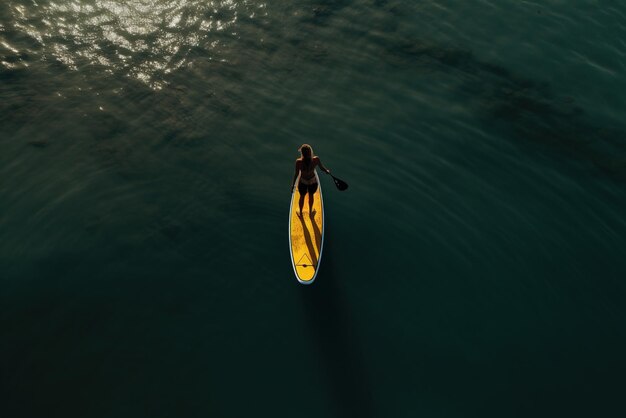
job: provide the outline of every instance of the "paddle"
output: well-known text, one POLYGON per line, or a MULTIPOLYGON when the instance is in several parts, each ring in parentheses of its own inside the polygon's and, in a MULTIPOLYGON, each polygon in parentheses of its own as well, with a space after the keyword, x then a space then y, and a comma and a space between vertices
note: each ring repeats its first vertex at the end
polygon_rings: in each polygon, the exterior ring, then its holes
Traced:
POLYGON ((344 191, 348 188, 348 184, 344 181, 340 179, 336 178, 336 177, 329 173, 326 173, 331 176, 338 190, 343 191, 344 191))

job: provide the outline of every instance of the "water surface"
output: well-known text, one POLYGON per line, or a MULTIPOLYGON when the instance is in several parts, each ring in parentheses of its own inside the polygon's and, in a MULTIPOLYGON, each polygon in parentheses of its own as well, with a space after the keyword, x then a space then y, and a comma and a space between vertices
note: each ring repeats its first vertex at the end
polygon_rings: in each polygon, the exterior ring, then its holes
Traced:
POLYGON ((369 0, 318 1, 6 0, 0 6, 0 349, 2 417, 168 417, 173 416, 434 417, 623 416, 626 333, 626 200, 625 71, 626 7, 616 2, 423 1, 369 0), (287 231, 290 181, 299 144, 309 142, 325 164, 351 187, 342 193, 322 177, 326 214, 323 266, 312 288, 298 285, 290 264, 287 231))

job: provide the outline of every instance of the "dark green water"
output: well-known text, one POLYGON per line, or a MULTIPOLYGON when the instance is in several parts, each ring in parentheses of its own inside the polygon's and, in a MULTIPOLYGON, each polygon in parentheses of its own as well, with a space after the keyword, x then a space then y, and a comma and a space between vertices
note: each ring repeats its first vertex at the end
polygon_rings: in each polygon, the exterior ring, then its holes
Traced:
POLYGON ((610 1, 531 2, 350 0, 326 1, 4 0, 0 5, 0 417, 39 417, 623 417, 626 363, 626 100, 626 6, 610 1), (309 142, 328 167, 351 186, 343 193, 322 177, 327 217, 323 262, 314 286, 298 285, 290 265, 287 226, 293 161, 300 143, 309 142))

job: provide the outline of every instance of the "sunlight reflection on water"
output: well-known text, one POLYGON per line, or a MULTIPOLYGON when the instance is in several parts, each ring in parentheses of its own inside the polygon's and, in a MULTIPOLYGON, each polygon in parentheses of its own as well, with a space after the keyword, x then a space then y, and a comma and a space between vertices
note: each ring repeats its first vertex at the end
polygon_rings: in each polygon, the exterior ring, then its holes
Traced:
MULTIPOLYGON (((58 60, 71 69, 76 70, 86 65, 100 66, 106 72, 126 75, 137 79, 156 89, 161 88, 165 83, 162 76, 190 64, 190 53, 196 48, 201 48, 210 60, 221 60, 219 49, 226 39, 238 38, 237 25, 239 16, 244 15, 250 18, 264 14, 266 10, 264 3, 244 0, 204 1, 200 0, 76 0, 72 1, 52 1, 42 5, 34 3, 28 7, 14 3, 9 5, 14 29, 29 36, 42 48, 45 59, 58 60)), ((2 60, 2 65, 7 68, 17 68, 20 59, 2 60)), ((17 47, 3 40, 3 46, 14 55, 22 54, 17 47)), ((23 60, 21 65, 28 66, 23 60)))

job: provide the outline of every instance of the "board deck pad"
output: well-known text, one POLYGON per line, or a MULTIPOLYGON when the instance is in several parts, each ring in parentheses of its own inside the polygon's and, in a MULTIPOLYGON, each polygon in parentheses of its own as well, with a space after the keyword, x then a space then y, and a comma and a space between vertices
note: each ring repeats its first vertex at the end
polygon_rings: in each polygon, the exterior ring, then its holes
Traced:
POLYGON ((299 204, 300 194, 297 189, 292 193, 292 197, 290 213, 290 242, 292 263, 296 277, 300 283, 309 284, 313 282, 316 276, 320 262, 323 243, 324 217, 321 187, 317 173, 315 173, 318 183, 318 188, 314 195, 313 214, 309 209, 309 195, 305 196, 302 216, 299 216, 299 204))

